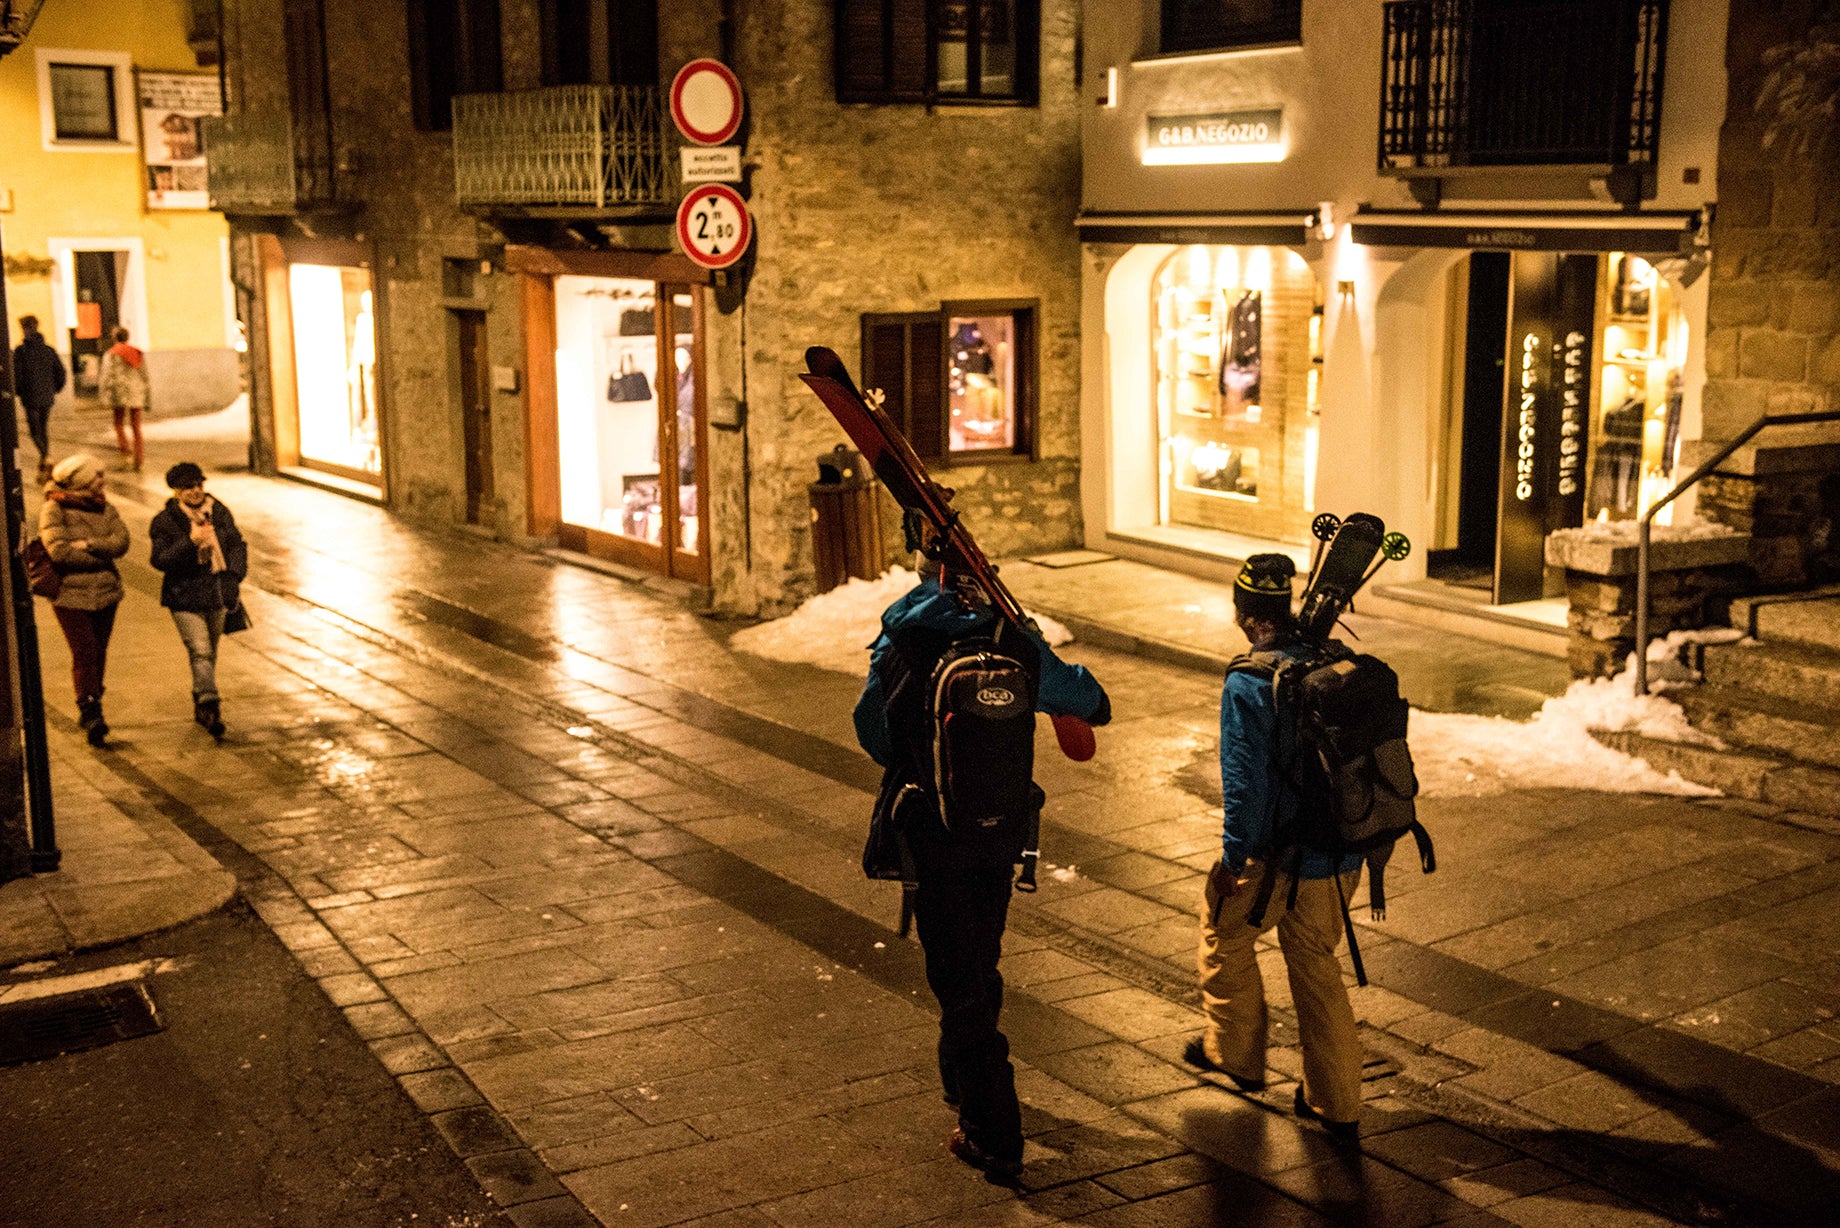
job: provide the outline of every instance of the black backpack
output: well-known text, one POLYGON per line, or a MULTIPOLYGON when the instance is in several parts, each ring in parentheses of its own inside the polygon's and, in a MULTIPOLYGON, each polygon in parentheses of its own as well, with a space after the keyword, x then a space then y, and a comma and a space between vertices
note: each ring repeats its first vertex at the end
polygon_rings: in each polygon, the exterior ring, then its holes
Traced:
MULTIPOLYGON (((1296 735, 1293 759, 1276 767, 1278 785, 1298 795, 1295 821, 1279 832, 1248 921, 1262 926, 1284 849, 1290 851, 1291 890, 1287 906, 1294 907, 1304 853, 1319 852, 1338 861, 1347 854, 1364 853, 1368 867, 1370 903, 1375 920, 1385 916, 1384 868, 1395 843, 1408 833, 1415 839, 1424 873, 1436 870, 1433 842, 1416 816, 1417 781, 1407 741, 1409 704, 1400 696, 1396 672, 1377 657, 1351 652, 1335 641, 1295 657, 1272 651, 1242 655, 1229 664, 1229 672, 1249 672, 1270 679, 1278 721, 1292 721, 1296 735)), ((1360 985, 1367 983, 1345 896, 1341 902, 1350 955, 1360 985)))
POLYGON ((864 873, 873 878, 915 883, 915 847, 931 863, 960 867, 1011 866, 1020 860, 1032 840, 1043 796, 1032 780, 1039 656, 1032 642, 1001 622, 991 632, 953 639, 921 627, 897 630, 880 666, 892 756, 882 782, 863 859, 864 873))

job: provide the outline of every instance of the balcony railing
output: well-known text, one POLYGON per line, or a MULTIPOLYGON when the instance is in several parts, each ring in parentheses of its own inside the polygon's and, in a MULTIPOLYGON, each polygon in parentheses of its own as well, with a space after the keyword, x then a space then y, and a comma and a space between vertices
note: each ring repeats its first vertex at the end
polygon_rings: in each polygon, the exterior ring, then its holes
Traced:
POLYGON ((603 209, 628 206, 662 206, 668 204, 660 91, 650 86, 571 85, 532 90, 458 96, 453 101, 453 138, 457 203, 476 206, 565 207, 603 209))
POLYGON ((1657 154, 1668 0, 1534 0, 1492 5, 1475 0, 1393 0, 1385 5, 1379 164, 1383 172, 1407 173, 1420 168, 1577 165, 1611 168, 1652 165, 1657 154))
POLYGON ((332 118, 322 113, 294 116, 285 111, 260 111, 206 118, 203 129, 211 207, 222 212, 261 215, 283 215, 334 207, 338 201, 332 118))

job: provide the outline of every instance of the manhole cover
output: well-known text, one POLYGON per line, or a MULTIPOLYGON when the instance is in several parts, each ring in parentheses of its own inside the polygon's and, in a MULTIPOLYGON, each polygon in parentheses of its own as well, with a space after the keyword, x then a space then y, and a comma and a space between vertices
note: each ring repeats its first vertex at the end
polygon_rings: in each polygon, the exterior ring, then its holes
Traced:
POLYGON ((31 1000, 0 1008, 0 1065, 27 1063, 156 1033, 164 1028, 155 1005, 144 983, 135 981, 72 994, 31 1000))

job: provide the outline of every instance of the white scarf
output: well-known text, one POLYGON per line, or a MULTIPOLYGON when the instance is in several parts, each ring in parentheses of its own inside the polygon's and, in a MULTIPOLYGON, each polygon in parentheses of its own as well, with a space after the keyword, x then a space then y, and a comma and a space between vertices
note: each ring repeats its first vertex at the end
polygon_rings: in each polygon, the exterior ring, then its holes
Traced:
POLYGON ((227 570, 227 562, 215 532, 213 518, 214 500, 207 495, 203 503, 194 509, 179 501, 179 506, 194 526, 205 526, 208 530, 207 540, 199 545, 199 562, 208 562, 213 573, 220 573, 227 570))

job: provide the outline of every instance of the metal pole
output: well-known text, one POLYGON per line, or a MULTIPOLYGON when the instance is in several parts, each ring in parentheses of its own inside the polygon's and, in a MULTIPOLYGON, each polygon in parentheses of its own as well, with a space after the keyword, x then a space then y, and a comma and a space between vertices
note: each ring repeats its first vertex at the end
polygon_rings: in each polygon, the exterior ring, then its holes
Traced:
POLYGON ((8 376, 0 393, 0 489, 8 556, 13 630, 18 670, 18 715, 23 734, 24 767, 32 845, 30 866, 35 873, 56 872, 62 859, 56 841, 49 758, 34 603, 25 572, 23 551, 29 529, 25 515, 22 477, 17 462, 18 424, 11 367, 10 320, 7 313, 4 279, 0 277, 0 350, 4 350, 8 376))
POLYGON ((1649 605, 1648 600, 1651 521, 1645 514, 1638 522, 1637 590, 1635 600, 1635 677, 1634 694, 1641 696, 1648 694, 1647 646, 1648 642, 1649 605))

